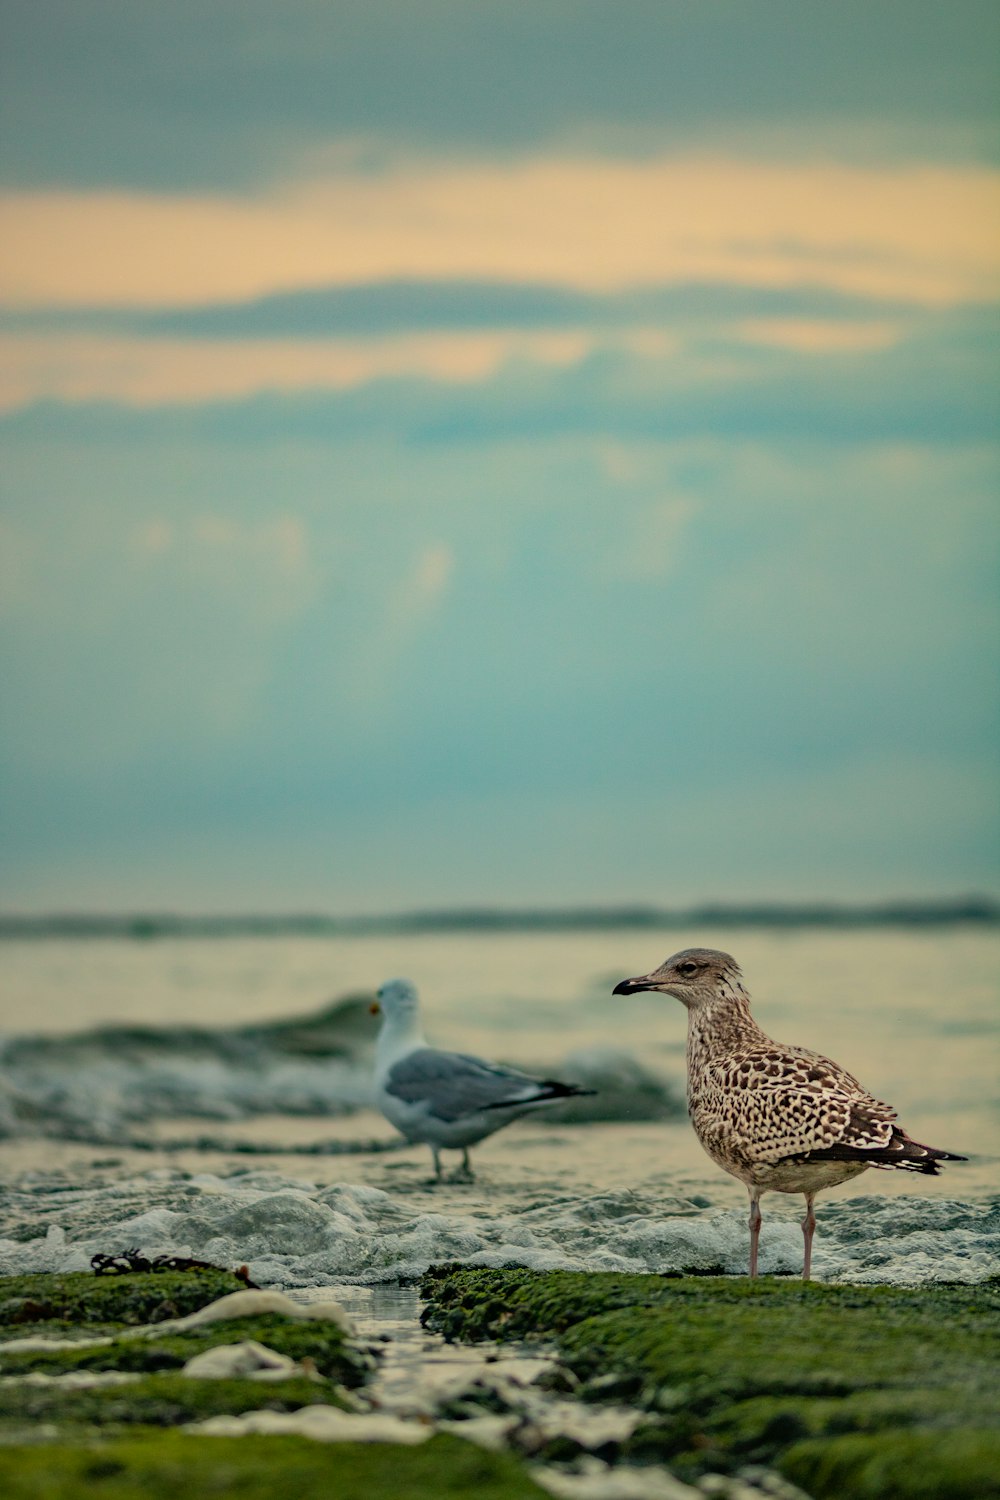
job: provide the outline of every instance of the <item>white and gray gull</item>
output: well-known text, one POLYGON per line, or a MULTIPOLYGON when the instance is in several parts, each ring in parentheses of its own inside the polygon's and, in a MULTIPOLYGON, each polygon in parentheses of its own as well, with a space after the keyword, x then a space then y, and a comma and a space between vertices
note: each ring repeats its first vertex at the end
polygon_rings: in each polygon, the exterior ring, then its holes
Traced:
POLYGON ((679 999, 688 1010, 687 1057, 688 1109, 696 1135, 711 1159, 746 1185, 750 1196, 750 1277, 757 1276, 761 1196, 766 1191, 805 1195, 803 1279, 810 1277, 815 1195, 872 1167, 938 1175, 940 1161, 967 1158, 916 1143, 896 1123, 896 1110, 872 1096, 851 1074, 830 1059, 808 1049, 776 1043, 754 1021, 740 968, 730 954, 695 947, 675 954, 650 974, 619 982, 615 995, 654 990, 679 999))
POLYGON ((455 1175, 457 1180, 473 1180, 468 1149, 520 1116, 569 1097, 594 1093, 590 1089, 530 1075, 474 1057, 429 1047, 421 1030, 417 991, 411 982, 398 978, 381 985, 372 1009, 383 1017, 376 1048, 375 1085, 377 1107, 408 1141, 426 1143, 431 1149, 437 1181, 442 1175, 440 1152, 444 1149, 462 1150, 462 1163, 455 1175))

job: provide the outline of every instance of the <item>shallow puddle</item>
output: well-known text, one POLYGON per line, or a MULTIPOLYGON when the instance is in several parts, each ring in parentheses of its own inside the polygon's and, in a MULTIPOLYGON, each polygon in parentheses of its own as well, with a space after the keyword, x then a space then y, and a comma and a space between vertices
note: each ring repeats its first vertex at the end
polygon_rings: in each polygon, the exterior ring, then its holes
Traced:
POLYGON ((418 1419, 429 1417, 451 1393, 464 1387, 481 1372, 498 1370, 525 1386, 554 1364, 554 1357, 522 1344, 448 1344, 441 1335, 426 1331, 420 1324, 421 1303, 416 1286, 387 1285, 370 1288, 339 1284, 295 1291, 291 1294, 303 1303, 337 1299, 352 1318, 360 1340, 376 1345, 379 1351, 378 1371, 360 1396, 375 1408, 418 1419))

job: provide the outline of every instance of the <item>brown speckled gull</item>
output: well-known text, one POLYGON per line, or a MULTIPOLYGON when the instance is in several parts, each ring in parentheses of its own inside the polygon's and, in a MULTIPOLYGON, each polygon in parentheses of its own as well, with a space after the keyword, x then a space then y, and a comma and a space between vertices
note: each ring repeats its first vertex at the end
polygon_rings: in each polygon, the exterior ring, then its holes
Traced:
POLYGON ((815 1195, 872 1167, 938 1174, 938 1161, 967 1158, 916 1143, 896 1123, 896 1110, 872 1096, 851 1074, 830 1059, 804 1048, 775 1042, 754 1022, 739 966, 729 954, 695 947, 675 954, 650 974, 620 982, 614 994, 651 990, 677 997, 688 1009, 687 1066, 689 1115, 701 1144, 716 1163, 747 1186, 750 1198, 750 1276, 756 1277, 761 1216, 759 1200, 765 1191, 805 1195, 803 1278, 810 1278, 815 1195))

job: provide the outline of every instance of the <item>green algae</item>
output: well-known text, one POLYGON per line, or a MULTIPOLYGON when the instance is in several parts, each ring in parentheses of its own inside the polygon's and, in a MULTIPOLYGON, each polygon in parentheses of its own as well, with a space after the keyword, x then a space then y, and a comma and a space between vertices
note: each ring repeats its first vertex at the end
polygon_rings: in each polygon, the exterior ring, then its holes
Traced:
POLYGON ((584 1380, 608 1368, 625 1368, 642 1375, 644 1404, 657 1403, 661 1393, 682 1390, 687 1403, 742 1399, 754 1395, 807 1395, 846 1396, 853 1392, 899 1384, 952 1388, 958 1382, 964 1395, 976 1392, 971 1371, 984 1379, 994 1347, 989 1331, 974 1323, 963 1328, 958 1320, 942 1325, 917 1306, 902 1326, 896 1309, 858 1307, 819 1297, 812 1305, 795 1297, 790 1306, 754 1298, 740 1301, 723 1297, 714 1305, 681 1297, 678 1307, 636 1308, 599 1315, 567 1329, 559 1343, 575 1375, 584 1380))
POLYGON ((427 1500, 547 1500, 546 1493, 532 1481, 519 1461, 505 1454, 488 1452, 460 1439, 441 1434, 418 1446, 347 1443, 324 1444, 290 1436, 221 1438, 157 1431, 110 1442, 0 1447, 0 1486, 10 1500, 65 1500, 85 1494, 89 1500, 177 1500, 214 1500, 231 1496, 243 1500, 270 1500, 285 1496, 307 1500, 427 1500))
POLYGON ((852 1500, 892 1500, 896 1495, 911 1500, 995 1500, 1000 1494, 1000 1441, 995 1431, 959 1430, 942 1432, 897 1431, 882 1435, 877 1442, 860 1435, 845 1435, 822 1442, 805 1442, 790 1448, 782 1463, 783 1472, 792 1481, 809 1488, 818 1496, 850 1496, 852 1500))
POLYGON ((336 1323, 320 1319, 290 1319, 272 1314, 204 1323, 193 1328, 129 1335, 128 1329, 188 1313, 245 1284, 225 1273, 183 1272, 179 1278, 168 1273, 99 1278, 85 1275, 0 1278, 0 1303, 7 1319, 0 1336, 99 1334, 111 1339, 97 1346, 26 1350, 0 1348, 0 1365, 5 1376, 115 1370, 137 1374, 135 1381, 71 1389, 64 1383, 11 1379, 0 1392, 0 1492, 17 1500, 73 1500, 81 1494, 100 1500, 209 1500, 227 1496, 258 1500, 293 1494, 299 1500, 438 1500, 545 1500, 518 1458, 486 1452, 454 1437, 438 1435, 416 1448, 394 1444, 320 1443, 302 1437, 249 1435, 225 1439, 179 1431, 182 1424, 260 1409, 285 1412, 316 1404, 349 1406, 343 1386, 360 1386, 373 1368, 372 1356, 352 1343, 336 1323), (304 1364, 308 1372, 279 1380, 197 1379, 178 1373, 184 1362, 203 1350, 251 1338, 304 1364))
POLYGON ((294 1320, 269 1313, 256 1317, 213 1321, 181 1332, 116 1338, 110 1343, 88 1347, 6 1351, 0 1343, 0 1370, 4 1374, 48 1373, 59 1374, 74 1371, 120 1371, 144 1373, 177 1369, 204 1349, 251 1339, 297 1361, 311 1360, 318 1373, 352 1387, 362 1384, 371 1369, 371 1359, 351 1343, 337 1324, 321 1319, 294 1320))
POLYGON ((351 1343, 337 1324, 321 1319, 295 1320, 272 1314, 209 1322, 187 1330, 139 1337, 127 1334, 129 1329, 187 1315, 232 1292, 246 1289, 246 1282, 231 1272, 199 1268, 194 1270, 109 1276, 75 1273, 0 1278, 0 1332, 7 1340, 37 1335, 66 1339, 78 1334, 110 1336, 113 1342, 99 1345, 23 1351, 6 1350, 0 1338, 0 1370, 4 1375, 65 1374, 74 1371, 119 1371, 144 1374, 175 1371, 204 1349, 251 1339, 299 1362, 308 1361, 318 1374, 349 1388, 364 1384, 372 1366, 371 1357, 351 1343))
POLYGON ((266 1382, 246 1379, 200 1379, 170 1373, 148 1376, 126 1383, 65 1391, 52 1384, 13 1383, 4 1387, 0 1404, 0 1435, 23 1432, 29 1422, 51 1422, 67 1427, 95 1427, 104 1429, 138 1425, 168 1427, 219 1415, 262 1409, 285 1412, 316 1404, 344 1406, 342 1398, 331 1384, 301 1376, 266 1382))
POLYGON ((86 1328, 88 1332, 112 1331, 115 1327, 153 1323, 185 1316, 229 1293, 246 1289, 246 1281, 230 1271, 209 1269, 99 1276, 86 1272, 56 1274, 42 1273, 0 1278, 0 1338, 21 1337, 38 1332, 66 1337, 73 1330, 86 1328))
POLYGON ((227 1273, 198 1271, 147 1273, 109 1278, 84 1275, 0 1278, 0 1306, 7 1310, 7 1344, 0 1342, 0 1371, 7 1378, 0 1395, 0 1437, 6 1443, 22 1440, 31 1423, 43 1422, 64 1441, 81 1432, 177 1425, 210 1416, 260 1409, 287 1411, 317 1403, 345 1406, 343 1388, 363 1385, 375 1363, 369 1353, 352 1342, 337 1323, 323 1319, 293 1319, 274 1314, 210 1321, 182 1331, 166 1327, 137 1334, 135 1327, 161 1308, 160 1317, 189 1314, 246 1284, 227 1273), (183 1364, 206 1349, 253 1339, 304 1366, 303 1371, 280 1380, 202 1379, 181 1375, 183 1364), (63 1381, 36 1383, 22 1377, 117 1371, 142 1377, 125 1383, 71 1389, 63 1381), (66 1337, 99 1334, 109 1342, 20 1350, 9 1347, 10 1339, 38 1334, 66 1337), (48 1316, 32 1322, 39 1309, 48 1316))
POLYGON ((999 1493, 981 1484, 984 1472, 1000 1473, 1000 1438, 995 1429, 1000 1296, 996 1287, 934 1286, 913 1291, 890 1287, 847 1287, 783 1282, 515 1270, 493 1271, 446 1267, 427 1273, 422 1290, 428 1301, 424 1322, 451 1338, 543 1338, 556 1343, 563 1361, 591 1399, 627 1399, 650 1413, 623 1448, 632 1461, 666 1461, 685 1479, 710 1471, 730 1472, 750 1462, 771 1464, 816 1496, 875 1495, 882 1499, 999 1493), (923 1446, 936 1454, 937 1490, 928 1490, 914 1454, 923 1446))

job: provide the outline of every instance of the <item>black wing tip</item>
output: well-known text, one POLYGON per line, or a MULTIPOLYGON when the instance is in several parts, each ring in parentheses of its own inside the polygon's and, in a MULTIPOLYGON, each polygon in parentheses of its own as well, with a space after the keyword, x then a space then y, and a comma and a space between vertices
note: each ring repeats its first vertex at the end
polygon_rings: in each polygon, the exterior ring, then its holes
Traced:
POLYGON ((936 1148, 928 1147, 907 1138, 903 1147, 917 1154, 914 1158, 908 1155, 908 1162, 921 1166, 924 1171, 930 1168, 936 1171, 938 1162, 951 1161, 968 1161, 968 1157, 936 1148))
POLYGON ((932 1155, 922 1158, 906 1158, 888 1163, 876 1163, 880 1165, 886 1164, 902 1169, 924 1174, 938 1176, 942 1174, 940 1164, 945 1161, 955 1161, 960 1162, 969 1161, 968 1157, 952 1153, 934 1151, 932 1155))
POLYGON ((543 1080, 541 1085, 546 1091, 545 1097, 556 1098, 590 1096, 596 1095, 598 1091, 594 1089, 574 1084, 569 1084, 556 1080, 547 1080, 543 1080))
POLYGON ((573 1084, 568 1084, 555 1080, 538 1080, 538 1093, 528 1098, 507 1099, 483 1106, 484 1110, 522 1109, 526 1106, 546 1103, 568 1098, 597 1095, 597 1090, 573 1084))

